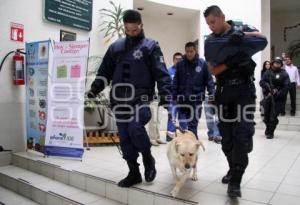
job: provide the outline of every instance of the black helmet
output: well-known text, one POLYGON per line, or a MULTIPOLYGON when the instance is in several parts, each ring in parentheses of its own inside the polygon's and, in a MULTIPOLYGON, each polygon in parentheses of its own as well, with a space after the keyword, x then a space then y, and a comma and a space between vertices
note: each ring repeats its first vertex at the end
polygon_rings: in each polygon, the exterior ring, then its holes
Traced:
POLYGON ((281 68, 283 66, 283 62, 281 58, 279 57, 275 57, 275 59, 273 60, 271 64, 272 64, 276 63, 281 64, 281 68))

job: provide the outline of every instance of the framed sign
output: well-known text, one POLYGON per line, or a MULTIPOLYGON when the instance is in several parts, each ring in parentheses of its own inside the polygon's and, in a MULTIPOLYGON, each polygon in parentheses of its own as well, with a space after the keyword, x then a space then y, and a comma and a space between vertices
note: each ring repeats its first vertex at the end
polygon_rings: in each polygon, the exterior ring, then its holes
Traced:
POLYGON ((44 0, 44 18, 49 21, 76 28, 89 31, 92 29, 92 16, 93 0, 44 0))
POLYGON ((60 41, 76 41, 76 33, 71 32, 63 30, 60 30, 60 41))

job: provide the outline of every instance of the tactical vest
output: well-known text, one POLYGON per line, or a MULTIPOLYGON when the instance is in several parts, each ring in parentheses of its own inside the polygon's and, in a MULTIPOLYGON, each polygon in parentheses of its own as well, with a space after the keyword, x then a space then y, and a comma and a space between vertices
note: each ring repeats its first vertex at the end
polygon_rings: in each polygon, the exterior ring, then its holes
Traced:
POLYGON ((150 56, 156 45, 156 42, 153 40, 145 38, 141 40, 138 44, 131 48, 126 48, 126 39, 124 38, 118 40, 112 45, 111 50, 113 58, 115 61, 115 66, 113 74, 112 83, 113 89, 115 96, 111 94, 112 103, 117 104, 136 104, 140 99, 141 95, 148 95, 151 99, 151 95, 153 95, 155 86, 155 80, 152 72, 151 71, 151 61, 150 56), (123 100, 118 99, 122 98, 123 100))

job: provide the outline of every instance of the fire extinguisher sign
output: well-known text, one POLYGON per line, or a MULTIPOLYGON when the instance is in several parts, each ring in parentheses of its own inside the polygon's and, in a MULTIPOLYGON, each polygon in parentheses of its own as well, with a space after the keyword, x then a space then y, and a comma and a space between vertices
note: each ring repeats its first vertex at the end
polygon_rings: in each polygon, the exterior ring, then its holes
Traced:
POLYGON ((11 22, 11 34, 10 36, 12 41, 23 42, 24 40, 24 25, 16 23, 11 22))

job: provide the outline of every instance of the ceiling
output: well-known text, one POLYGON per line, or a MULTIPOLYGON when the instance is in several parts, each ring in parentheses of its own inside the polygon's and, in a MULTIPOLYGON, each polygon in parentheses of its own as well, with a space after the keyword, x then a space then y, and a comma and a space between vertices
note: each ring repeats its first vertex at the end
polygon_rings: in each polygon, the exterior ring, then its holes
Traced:
POLYGON ((133 1, 134 9, 141 7, 145 9, 141 11, 140 10, 141 14, 149 16, 154 16, 160 18, 164 18, 185 19, 189 19, 198 14, 199 14, 199 10, 195 10, 182 8, 170 6, 168 5, 160 4, 146 0, 135 0, 133 1), (169 16, 166 14, 170 12, 174 14, 171 16, 169 16))
POLYGON ((295 9, 300 10, 300 0, 270 0, 271 4, 271 8, 277 10, 293 10, 295 9))

